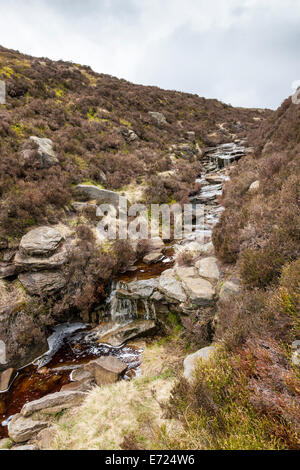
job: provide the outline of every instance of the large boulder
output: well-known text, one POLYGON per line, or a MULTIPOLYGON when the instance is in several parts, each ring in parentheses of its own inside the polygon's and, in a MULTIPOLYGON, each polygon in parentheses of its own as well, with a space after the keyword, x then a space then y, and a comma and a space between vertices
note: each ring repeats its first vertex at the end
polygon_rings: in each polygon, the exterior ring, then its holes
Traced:
POLYGON ((30 256, 49 256, 56 251, 63 239, 63 237, 60 232, 50 227, 44 226, 32 230, 25 235, 21 240, 19 247, 20 251, 25 255, 30 256))
POLYGON ((40 295, 46 293, 54 293, 59 291, 66 285, 66 280, 62 274, 62 273, 55 271, 41 271, 43 272, 24 273, 19 275, 19 280, 26 290, 30 295, 40 295))
POLYGON ((206 362, 213 358, 214 355, 217 349, 216 346, 210 346, 200 350, 195 353, 190 355, 185 359, 184 364, 184 374, 183 374, 186 379, 191 382, 194 380, 194 373, 197 365, 200 361, 201 360, 205 362, 206 362))
POLYGON ((86 370, 92 373, 98 386, 101 386, 116 383, 122 376, 127 369, 127 365, 121 361, 117 358, 112 356, 106 356, 98 359, 92 362, 85 366, 85 370, 86 370))
MULTIPOLYGON (((44 168, 49 168, 54 165, 58 165, 59 161, 55 152, 53 149, 53 143, 51 139, 44 138, 40 138, 35 136, 31 136, 30 139, 32 141, 37 145, 37 153, 41 167, 44 168)), ((22 153, 25 160, 28 158, 30 151, 26 150, 22 153)))
POLYGON ((220 276, 220 272, 217 263, 217 259, 214 257, 209 257, 207 258, 201 259, 200 261, 196 263, 196 267, 198 268, 199 275, 204 278, 215 281, 219 280, 220 276))
POLYGON ((110 204, 115 207, 119 209, 120 204, 124 205, 128 202, 126 198, 118 193, 112 191, 106 190, 96 186, 92 185, 81 184, 77 186, 78 190, 86 194, 90 200, 95 200, 99 203, 106 204, 110 204))
POLYGON ((159 290, 166 296, 170 299, 174 300, 178 302, 185 302, 187 299, 186 293, 185 293, 179 280, 177 279, 175 270, 170 269, 163 272, 159 279, 159 290))
POLYGON ((19 443, 27 442, 29 440, 35 437, 38 432, 47 427, 48 424, 46 422, 36 421, 26 418, 20 414, 14 416, 9 424, 8 430, 9 436, 14 442, 19 443))
POLYGON ((41 399, 27 403, 22 407, 21 413, 23 417, 27 417, 31 415, 36 412, 41 412, 45 414, 56 414, 61 411, 81 404, 86 397, 86 393, 78 391, 65 391, 63 392, 59 392, 47 395, 41 399))

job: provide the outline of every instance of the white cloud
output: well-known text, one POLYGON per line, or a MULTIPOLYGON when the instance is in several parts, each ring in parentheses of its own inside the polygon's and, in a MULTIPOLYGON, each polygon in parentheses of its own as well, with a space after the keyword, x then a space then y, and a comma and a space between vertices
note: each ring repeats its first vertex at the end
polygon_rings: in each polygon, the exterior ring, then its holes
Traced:
POLYGON ((217 0, 209 1, 205 0, 127 0, 26 0, 0 0, 0 44, 36 56, 46 56, 56 60, 62 59, 90 65, 98 72, 107 73, 140 83, 157 85, 167 88, 172 88, 229 101, 236 105, 255 106, 277 106, 282 99, 290 93, 290 82, 300 78, 300 71, 298 58, 300 2, 296 0, 217 0))

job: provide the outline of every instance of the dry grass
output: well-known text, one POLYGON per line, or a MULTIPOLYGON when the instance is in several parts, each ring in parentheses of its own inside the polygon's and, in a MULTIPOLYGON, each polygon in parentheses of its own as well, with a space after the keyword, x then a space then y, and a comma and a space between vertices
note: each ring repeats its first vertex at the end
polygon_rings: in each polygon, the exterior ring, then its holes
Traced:
POLYGON ((81 407, 66 412, 57 422, 57 433, 51 445, 51 450, 78 450, 82 449, 97 450, 117 450, 122 448, 127 436, 133 437, 139 448, 152 449, 157 446, 157 436, 160 429, 165 429, 168 434, 175 437, 181 427, 177 421, 164 419, 160 403, 168 400, 176 379, 169 367, 177 361, 175 353, 170 363, 168 359, 170 344, 166 345, 156 344, 146 348, 143 359, 142 376, 130 382, 123 381, 111 386, 101 388, 97 387, 92 390, 81 407))

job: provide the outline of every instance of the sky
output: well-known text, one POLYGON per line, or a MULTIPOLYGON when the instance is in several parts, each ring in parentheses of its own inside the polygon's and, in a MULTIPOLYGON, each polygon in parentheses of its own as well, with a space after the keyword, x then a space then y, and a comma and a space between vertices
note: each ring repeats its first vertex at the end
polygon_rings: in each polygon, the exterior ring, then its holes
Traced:
POLYGON ((136 83, 192 93, 208 98, 216 98, 236 106, 277 108, 285 98, 293 93, 292 83, 300 80, 300 0, 25 0, 0 0, 0 45, 31 55, 56 60, 62 59, 90 66, 97 72, 110 74, 136 83))

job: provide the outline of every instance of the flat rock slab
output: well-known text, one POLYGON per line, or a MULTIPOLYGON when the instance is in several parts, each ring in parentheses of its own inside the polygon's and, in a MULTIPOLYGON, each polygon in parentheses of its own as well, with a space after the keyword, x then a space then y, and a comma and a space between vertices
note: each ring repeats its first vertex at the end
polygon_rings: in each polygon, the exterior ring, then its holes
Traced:
POLYGON ((84 369, 92 373, 98 386, 101 386, 116 383, 120 379, 122 375, 127 369, 127 365, 115 357, 109 356, 107 357, 103 357, 93 361, 84 367, 84 369))
POLYGON ((184 377, 189 381, 193 381, 194 377, 194 373, 198 362, 201 360, 205 362, 209 361, 214 355, 217 349, 215 346, 210 346, 200 350, 195 353, 190 355, 185 359, 184 364, 184 377))
POLYGON ((213 304, 215 300, 215 290, 210 282, 202 278, 193 278, 192 277, 184 279, 183 283, 187 294, 191 302, 198 306, 208 306, 213 304))
POLYGON ((150 297, 158 287, 158 280, 156 279, 148 279, 150 280, 145 280, 135 281, 127 284, 127 285, 129 292, 136 294, 139 298, 144 298, 146 299, 150 297))
POLYGON ((58 392, 53 394, 50 394, 38 400, 32 402, 26 403, 23 407, 21 411, 22 416, 26 417, 31 415, 36 412, 41 411, 47 414, 57 413, 60 411, 79 405, 86 397, 86 393, 81 392, 77 391, 66 391, 62 392, 58 392))
POLYGON ((66 280, 60 272, 50 271, 42 271, 44 272, 25 273, 19 275, 19 280, 26 290, 30 295, 40 295, 44 293, 52 293, 57 292, 63 288, 66 284, 66 280))
POLYGON ((115 207, 119 209, 120 204, 124 205, 128 202, 126 198, 118 193, 111 191, 103 189, 93 185, 89 185, 81 184, 77 186, 77 189, 83 192, 88 196, 90 200, 95 200, 100 203, 106 204, 110 204, 115 207))
POLYGON ((196 263, 196 267, 198 268, 199 275, 204 278, 217 281, 220 277, 220 272, 217 263, 217 259, 214 257, 210 257, 202 259, 200 261, 196 263))
POLYGON ((186 293, 184 291, 179 280, 176 278, 176 274, 175 270, 171 269, 163 272, 159 279, 159 290, 168 297, 175 300, 179 302, 185 302, 187 299, 186 293))
POLYGON ((21 443, 26 442, 34 437, 40 431, 48 426, 48 423, 39 421, 34 421, 30 419, 26 418, 20 414, 14 416, 9 424, 8 430, 9 436, 13 441, 17 443, 21 443))
POLYGON ((154 251, 148 254, 143 258, 143 262, 148 265, 154 264, 159 262, 162 259, 163 255, 161 251, 154 251))
POLYGON ((63 239, 62 235, 56 230, 50 227, 45 226, 32 230, 25 235, 21 240, 19 248, 25 254, 32 256, 44 256, 49 255, 56 250, 63 239))

